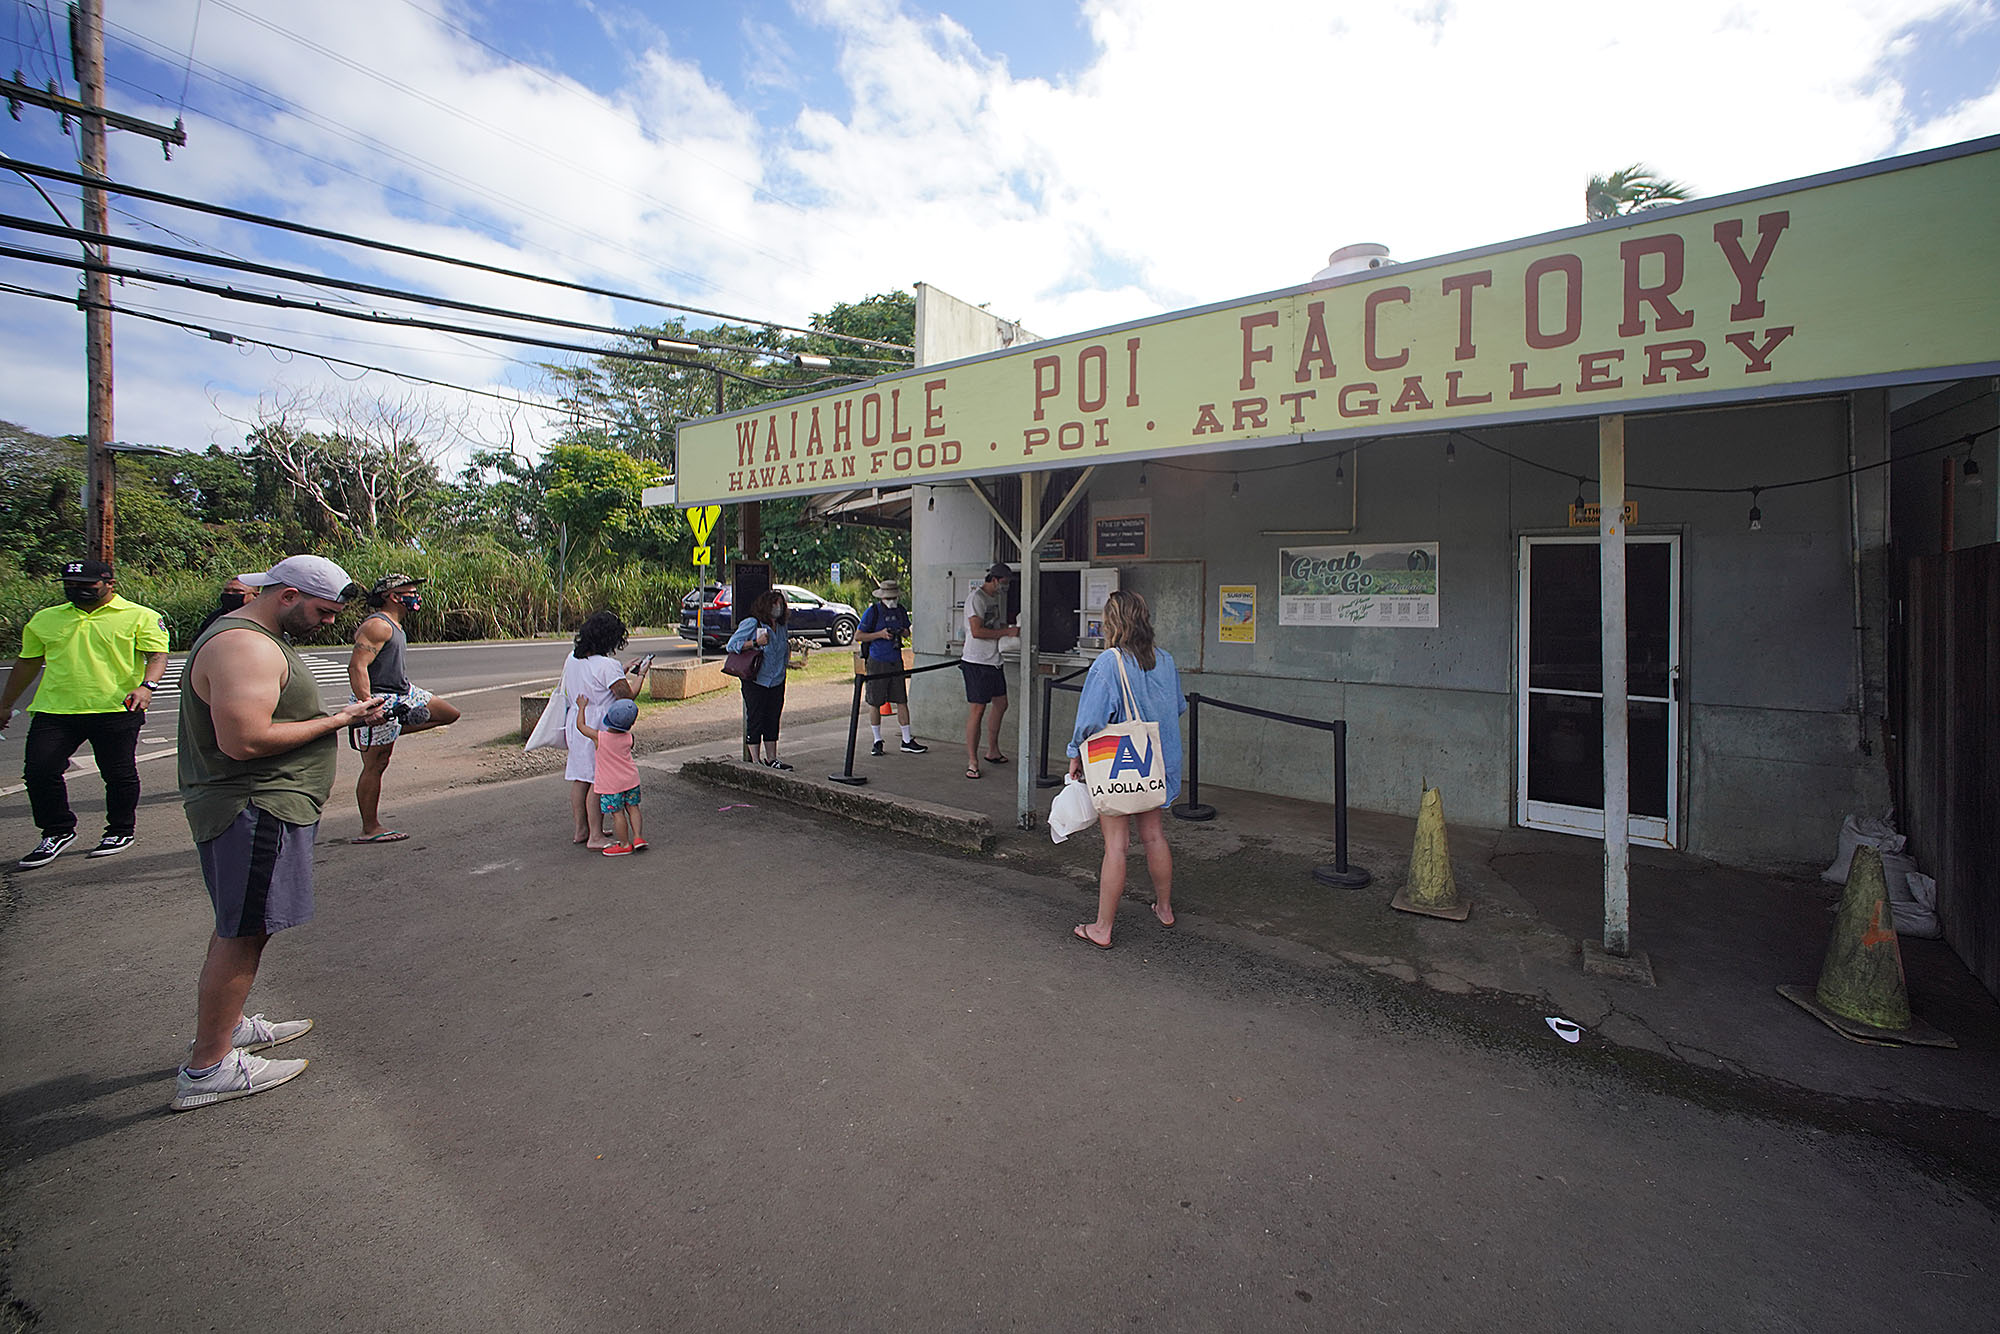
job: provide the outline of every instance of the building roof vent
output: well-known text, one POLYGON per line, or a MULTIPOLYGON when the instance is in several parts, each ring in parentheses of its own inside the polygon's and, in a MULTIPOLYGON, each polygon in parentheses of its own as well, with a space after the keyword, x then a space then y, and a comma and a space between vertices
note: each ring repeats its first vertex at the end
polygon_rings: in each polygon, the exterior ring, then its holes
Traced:
POLYGON ((1330 255, 1327 267, 1315 274, 1312 281, 1319 282, 1391 266, 1394 262, 1387 247, 1376 243, 1359 243, 1341 247, 1330 255))

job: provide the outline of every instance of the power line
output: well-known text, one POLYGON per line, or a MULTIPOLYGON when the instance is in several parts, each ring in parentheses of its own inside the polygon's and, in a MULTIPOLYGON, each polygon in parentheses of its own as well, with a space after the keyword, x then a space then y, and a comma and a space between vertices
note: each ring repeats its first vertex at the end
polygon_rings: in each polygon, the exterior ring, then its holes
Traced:
POLYGON ((0 164, 19 173, 78 185, 99 184, 112 193, 309 236, 574 291, 741 324, 907 353, 913 350, 906 346, 860 336, 795 326, 679 304, 618 290, 554 278, 350 234, 140 187, 88 180, 78 173, 24 162, 0 153, 0 164))
MULTIPOLYGON (((158 283, 232 300, 315 313, 391 327, 460 334, 578 353, 587 356, 694 369, 763 388, 803 390, 829 385, 850 383, 861 377, 834 375, 807 381, 779 380, 745 374, 710 363, 564 342, 498 330, 438 322, 382 312, 339 309, 319 303, 211 284, 184 276, 84 260, 81 268, 115 277, 158 283)), ((79 267, 79 261, 61 255, 0 244, 0 256, 63 267, 79 267)))
MULTIPOLYGON (((351 360, 275 342, 147 311, 128 304, 120 304, 116 313, 180 329, 227 345, 246 344, 368 372, 386 374, 402 380, 484 397, 569 418, 615 427, 627 425, 617 420, 559 404, 550 404, 442 381, 391 368, 351 360)), ((0 284, 0 290, 71 306, 80 304, 76 298, 10 284, 0 284)))

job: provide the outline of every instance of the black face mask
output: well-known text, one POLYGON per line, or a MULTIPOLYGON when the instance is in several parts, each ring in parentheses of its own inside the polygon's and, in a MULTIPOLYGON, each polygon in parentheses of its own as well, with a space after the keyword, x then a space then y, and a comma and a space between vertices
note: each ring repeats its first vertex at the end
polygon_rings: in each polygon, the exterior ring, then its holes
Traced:
POLYGON ((248 595, 242 592, 226 591, 218 596, 218 606, 224 613, 240 609, 248 600, 248 595))
POLYGON ((79 608, 88 610, 95 607, 102 599, 99 588, 95 584, 86 586, 80 585, 67 585, 64 590, 69 601, 79 608))

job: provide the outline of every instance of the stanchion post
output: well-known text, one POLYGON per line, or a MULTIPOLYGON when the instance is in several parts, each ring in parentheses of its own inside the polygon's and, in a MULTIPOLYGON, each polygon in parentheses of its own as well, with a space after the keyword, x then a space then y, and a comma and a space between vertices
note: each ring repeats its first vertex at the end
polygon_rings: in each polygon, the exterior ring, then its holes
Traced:
POLYGON ((1313 878, 1317 883, 1340 888, 1362 888, 1372 882, 1372 875, 1364 869, 1350 866, 1348 859, 1348 792, 1346 758, 1347 725, 1343 718, 1332 723, 1334 751, 1334 821, 1335 861, 1330 865, 1315 867, 1313 878))
POLYGON ((1215 818, 1215 807, 1201 803, 1199 798, 1200 708, 1202 697, 1199 693, 1191 693, 1186 696, 1188 703, 1187 800, 1171 808, 1171 813, 1177 818, 1189 821, 1207 821, 1215 818))
POLYGON ((1054 677, 1042 678, 1042 699, 1040 745, 1035 783, 1038 788, 1048 788, 1059 786, 1063 780, 1062 776, 1052 776, 1048 769, 1050 742, 1050 716, 1054 686, 1054 677))
POLYGON ((864 785, 869 779, 854 774, 853 766, 858 734, 858 722, 864 682, 863 677, 857 673, 854 679, 854 685, 844 769, 842 773, 829 775, 831 781, 847 785, 864 785))

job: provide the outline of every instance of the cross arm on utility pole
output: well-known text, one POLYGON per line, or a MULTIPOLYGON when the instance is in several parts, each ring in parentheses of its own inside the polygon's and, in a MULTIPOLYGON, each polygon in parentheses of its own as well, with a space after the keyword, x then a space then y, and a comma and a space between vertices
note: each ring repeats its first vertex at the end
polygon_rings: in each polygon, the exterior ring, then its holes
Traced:
POLYGON ((6 98, 10 115, 18 121, 20 105, 24 103, 38 106, 81 119, 87 116, 98 117, 108 126, 159 140, 170 159, 172 147, 186 145, 186 136, 183 121, 178 117, 172 127, 165 127, 63 95, 53 90, 39 90, 15 80, 0 78, 0 94, 6 98))

